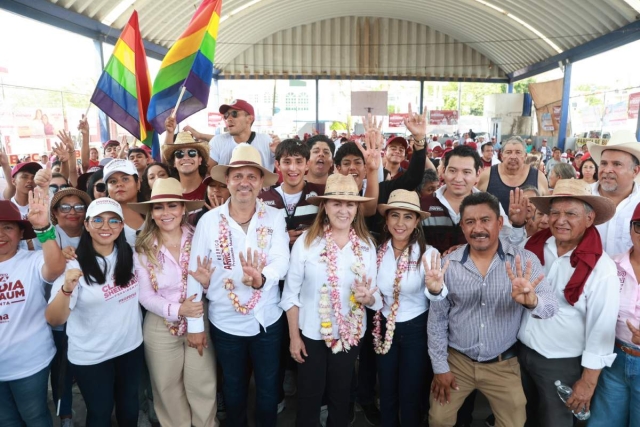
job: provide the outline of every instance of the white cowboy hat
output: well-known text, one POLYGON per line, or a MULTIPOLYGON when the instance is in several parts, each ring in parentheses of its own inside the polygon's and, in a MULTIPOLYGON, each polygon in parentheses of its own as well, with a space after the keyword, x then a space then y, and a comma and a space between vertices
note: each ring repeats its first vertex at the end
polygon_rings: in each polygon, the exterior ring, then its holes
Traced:
POLYGON ((242 143, 234 148, 230 161, 228 165, 217 165, 212 168, 210 174, 211 178, 219 182, 226 183, 226 176, 229 168, 254 167, 262 171, 264 178, 264 186, 271 186, 277 183, 278 179, 278 175, 267 169, 262 165, 260 152, 250 144, 242 143))
POLYGON ((178 180, 174 178, 157 178, 153 186, 150 199, 149 201, 137 203, 128 203, 128 206, 133 210, 144 215, 146 215, 155 203, 172 202, 177 202, 184 203, 187 211, 191 211, 199 209, 204 205, 204 201, 200 200, 188 200, 183 197, 182 190, 182 186, 178 180))
POLYGON ((423 220, 432 215, 431 214, 420 209, 420 202, 418 194, 414 191, 399 189, 392 192, 389 197, 387 204, 378 204, 378 212, 384 216, 385 212, 390 209, 399 209, 417 213, 420 217, 423 220))
POLYGON ((334 173, 327 178, 324 195, 311 197, 307 199, 308 203, 318 206, 322 200, 338 200, 360 202, 373 200, 373 198, 360 196, 357 185, 352 175, 343 175, 338 173, 334 173))
POLYGON ((598 164, 600 164, 601 156, 602 152, 609 149, 623 151, 628 153, 636 157, 640 162, 640 144, 637 140, 634 132, 626 130, 614 132, 606 144, 607 145, 602 145, 592 142, 587 143, 588 150, 594 160, 598 164))

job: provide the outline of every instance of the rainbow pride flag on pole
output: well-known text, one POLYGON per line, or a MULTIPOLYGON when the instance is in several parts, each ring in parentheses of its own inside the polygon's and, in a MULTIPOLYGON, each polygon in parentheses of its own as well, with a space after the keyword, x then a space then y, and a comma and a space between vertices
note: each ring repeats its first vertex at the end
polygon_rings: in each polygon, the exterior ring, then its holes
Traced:
POLYGON ((147 63, 146 54, 139 28, 137 11, 134 11, 115 45, 113 53, 102 74, 90 101, 108 116, 147 146, 152 149, 152 154, 159 159, 159 146, 157 134, 147 120, 146 116, 151 94, 151 86, 147 63))
POLYGON ((153 93, 149 107, 147 118, 157 132, 161 133, 165 131, 164 121, 175 107, 183 85, 186 90, 175 116, 178 122, 207 107, 213 71, 214 56, 219 23, 222 0, 204 0, 195 13, 184 32, 171 48, 162 61, 161 67, 153 85, 153 93))

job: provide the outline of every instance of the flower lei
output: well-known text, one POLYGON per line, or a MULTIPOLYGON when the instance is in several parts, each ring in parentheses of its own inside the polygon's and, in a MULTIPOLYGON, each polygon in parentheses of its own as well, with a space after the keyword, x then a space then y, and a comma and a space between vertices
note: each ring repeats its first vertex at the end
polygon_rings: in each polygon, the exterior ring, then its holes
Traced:
MULTIPOLYGON (((398 262, 393 287, 393 302, 390 307, 390 313, 387 319, 385 337, 382 341, 381 330, 381 325, 382 309, 377 311, 373 318, 374 328, 372 333, 375 353, 382 355, 387 353, 391 346, 394 334, 396 317, 399 306, 399 297, 401 289, 400 285, 404 272, 408 271, 409 259, 409 245, 403 251, 398 262)), ((378 269, 388 248, 388 244, 384 244, 379 250, 377 254, 377 265, 378 269)))
MULTIPOLYGON (((320 332, 324 341, 334 354, 343 351, 348 351, 352 346, 356 346, 360 340, 364 315, 364 311, 361 304, 356 301, 354 284, 351 288, 349 313, 346 317, 342 315, 341 310, 339 279, 336 273, 337 267, 337 257, 338 247, 332 238, 331 228, 328 224, 324 229, 324 235, 326 246, 320 255, 321 261, 327 264, 328 283, 323 284, 320 290, 319 312, 321 323, 320 332), (333 327, 331 319, 331 308, 338 325, 339 339, 333 339, 333 327)), ((349 233, 349 239, 351 243, 353 252, 358 258, 351 268, 358 278, 362 278, 364 271, 363 260, 360 245, 360 240, 352 227, 349 233)))
MULTIPOLYGON (((193 235, 189 233, 184 246, 181 250, 181 254, 179 262, 181 273, 182 286, 180 299, 181 301, 186 300, 187 284, 191 246, 193 235)), ((164 323, 168 328, 171 334, 175 336, 181 336, 185 334, 187 330, 187 324, 185 316, 178 316, 178 321, 171 322, 164 319, 164 323)), ((155 292, 158 292, 158 283, 155 268, 150 262, 147 265, 152 286, 155 292)))
MULTIPOLYGON (((262 290, 257 289, 253 289, 251 297, 246 305, 241 305, 237 294, 233 292, 235 285, 233 279, 227 277, 223 282, 224 289, 228 291, 228 297, 234 307, 235 311, 241 314, 246 315, 256 306, 260 299, 262 290)), ((229 229, 229 224, 227 218, 221 213, 221 219, 219 223, 219 230, 220 248, 223 255, 223 262, 226 266, 230 266, 230 247, 231 237, 229 229)), ((264 251, 267 245, 268 227, 261 226, 256 229, 257 234, 258 246, 260 250, 260 262, 265 266, 267 257, 264 251)), ((265 216, 265 204, 260 200, 258 200, 259 208, 257 213, 260 220, 265 216)))

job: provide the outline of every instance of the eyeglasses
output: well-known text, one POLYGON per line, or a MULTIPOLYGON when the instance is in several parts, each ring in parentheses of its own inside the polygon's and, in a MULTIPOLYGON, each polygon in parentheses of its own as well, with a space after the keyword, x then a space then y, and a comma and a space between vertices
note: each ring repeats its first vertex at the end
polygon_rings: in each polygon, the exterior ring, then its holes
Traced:
POLYGON ((72 188, 72 186, 67 184, 63 184, 59 186, 55 184, 50 184, 49 187, 50 192, 54 194, 60 190, 66 189, 68 188, 72 188))
MULTIPOLYGON (((174 154, 175 158, 180 159, 184 158, 185 156, 185 151, 183 150, 178 150, 174 152, 174 154)), ((190 150, 186 150, 186 153, 189 157, 194 158, 198 155, 198 153, 196 149, 188 149, 190 150)))
POLYGON ((237 118, 240 112, 241 111, 235 110, 230 110, 226 112, 225 112, 223 116, 226 121, 229 117, 230 116, 233 118, 237 118))
POLYGON ((114 229, 115 229, 119 228, 122 223, 122 220, 115 218, 110 218, 106 221, 101 217, 97 216, 99 217, 93 217, 90 221, 92 227, 96 229, 100 229, 104 228, 104 224, 107 223, 109 228, 114 229))
POLYGON ((102 193, 106 192, 106 184, 104 183, 96 183, 94 187, 95 191, 102 193))
POLYGON ((60 204, 57 208, 59 212, 65 213, 69 213, 72 209, 77 213, 81 213, 85 212, 86 208, 85 204, 81 204, 71 205, 66 203, 64 204, 60 204))
POLYGON ((632 222, 633 229, 636 234, 640 234, 640 221, 636 221, 632 222))

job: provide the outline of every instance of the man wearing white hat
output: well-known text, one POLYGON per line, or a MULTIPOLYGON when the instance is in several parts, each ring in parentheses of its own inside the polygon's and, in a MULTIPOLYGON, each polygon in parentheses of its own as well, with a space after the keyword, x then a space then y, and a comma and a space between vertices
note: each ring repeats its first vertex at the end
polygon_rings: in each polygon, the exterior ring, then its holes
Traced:
POLYGON ((588 143, 589 152, 598 165, 598 181, 593 187, 593 194, 602 196, 611 200, 616 207, 615 214, 611 220, 597 227, 600 233, 605 251, 611 256, 625 252, 633 246, 628 229, 631 217, 636 205, 640 202, 640 187, 634 181, 640 172, 640 144, 631 131, 621 131, 613 134, 606 146, 593 143, 588 143))
MULTIPOLYGON (((278 307, 280 299, 278 283, 287 273, 289 261, 289 240, 283 215, 279 210, 268 206, 257 198, 261 188, 275 184, 278 176, 262 166, 260 152, 249 144, 239 144, 235 149, 228 165, 215 165, 210 172, 215 181, 226 182, 231 196, 225 204, 204 214, 198 223, 192 242, 190 268, 195 271, 199 259, 211 258, 214 271, 205 295, 209 300, 210 331, 217 359, 221 365, 224 377, 223 391, 229 426, 247 426, 247 390, 250 374, 248 366, 251 360, 256 384, 256 418, 263 427, 275 427, 277 419, 279 354, 284 328, 283 310, 278 307)), ((204 319, 200 318, 187 318, 188 344, 200 350, 208 345, 204 329, 204 319)), ((187 295, 197 295, 195 300, 200 301, 204 287, 190 276, 187 283, 187 295)))
POLYGON ((559 310, 555 316, 545 321, 523 316, 518 336, 520 343, 519 358, 527 404, 527 420, 542 427, 572 427, 573 415, 569 409, 577 413, 583 410, 588 410, 601 370, 612 364, 616 356, 614 352, 615 329, 619 308, 619 293, 620 285, 616 265, 604 250, 596 226, 607 222, 615 214, 615 206, 610 199, 592 194, 589 184, 580 180, 566 179, 557 181, 553 195, 533 197, 529 200, 537 209, 549 216, 549 228, 534 234, 524 247, 537 256, 558 300, 559 310), (573 388, 573 394, 565 404, 558 398, 554 383, 557 379, 573 388))

